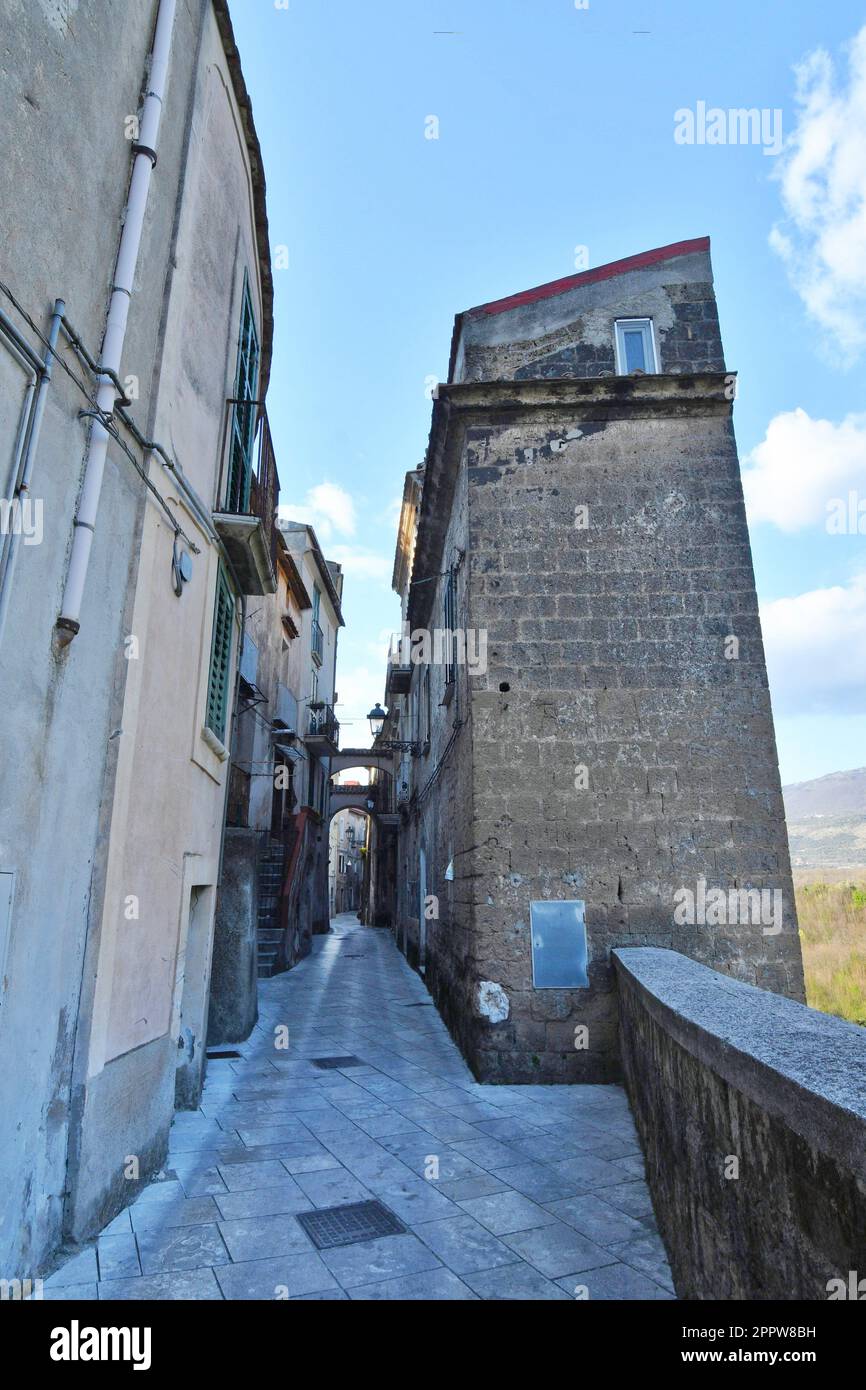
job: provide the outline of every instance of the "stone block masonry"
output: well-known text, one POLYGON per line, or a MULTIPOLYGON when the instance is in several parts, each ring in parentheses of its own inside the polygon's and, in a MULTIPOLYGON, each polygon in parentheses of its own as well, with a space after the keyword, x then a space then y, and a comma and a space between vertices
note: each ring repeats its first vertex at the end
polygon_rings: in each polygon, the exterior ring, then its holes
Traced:
POLYGON ((619 1074, 608 952, 617 944, 668 945, 753 983, 802 998, 798 942, 766 676, 736 452, 722 378, 705 378, 686 404, 680 380, 656 378, 650 395, 592 401, 566 409, 538 398, 516 418, 492 419, 487 439, 467 445, 471 624, 488 630, 488 673, 471 679, 474 759, 474 975, 503 985, 511 1001, 508 1024, 477 1026, 476 1068, 487 1079, 609 1080, 619 1074), (551 897, 586 901, 590 989, 551 992, 532 988, 530 902, 551 897), (778 890, 784 905, 781 931, 769 935, 773 922, 675 923, 675 894, 702 879, 716 887, 778 890))
POLYGON ((729 979, 672 951, 626 949, 615 953, 623 1057, 627 1086, 644 1152, 657 1221, 669 1253, 677 1291, 681 1298, 727 1300, 862 1300, 866 1236, 866 1035, 862 1028, 729 979))
MULTIPOLYGON (((454 867, 453 903, 428 932, 423 960, 430 989, 480 1080, 504 1082, 613 1081, 622 1075, 611 961, 614 947, 668 947, 745 982, 802 1001, 803 977, 772 717, 732 416, 735 379, 725 368, 706 239, 662 249, 457 316, 450 381, 438 387, 414 547, 414 579, 405 596, 410 629, 437 626, 457 557, 459 626, 486 634, 487 668, 456 675, 461 718, 457 764, 431 790, 422 788, 415 759, 413 795, 399 844, 404 875, 411 880, 422 847, 429 892, 448 861, 454 867), (545 939, 533 927, 533 903, 581 903, 586 927, 586 966, 556 977, 562 988, 539 988, 532 961, 545 939), (623 319, 645 324, 646 370, 624 375, 616 352, 623 319)), ((423 690, 432 690, 430 749, 443 749, 453 715, 435 669, 414 677, 407 724, 417 728, 423 690)))

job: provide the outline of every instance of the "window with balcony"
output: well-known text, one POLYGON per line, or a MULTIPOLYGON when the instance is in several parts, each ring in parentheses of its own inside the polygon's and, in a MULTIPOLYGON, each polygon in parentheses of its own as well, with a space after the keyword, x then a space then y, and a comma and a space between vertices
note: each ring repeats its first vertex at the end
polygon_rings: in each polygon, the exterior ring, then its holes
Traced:
POLYGON ((249 509, 253 462, 253 449, 256 431, 258 401, 257 396, 259 369, 259 345, 248 278, 245 273, 233 409, 231 419, 231 436, 225 507, 228 512, 246 513, 249 509))

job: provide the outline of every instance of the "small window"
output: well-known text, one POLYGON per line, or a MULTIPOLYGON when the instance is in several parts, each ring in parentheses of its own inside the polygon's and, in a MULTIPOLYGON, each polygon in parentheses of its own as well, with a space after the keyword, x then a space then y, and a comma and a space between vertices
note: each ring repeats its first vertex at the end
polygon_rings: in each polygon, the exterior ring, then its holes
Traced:
POLYGON ((221 565, 218 570, 207 703, 206 725, 221 742, 225 744, 227 714, 230 683, 230 664, 234 607, 234 598, 221 565))
POLYGON ((627 375, 637 371, 648 374, 655 374, 658 370, 657 366, 653 333, 652 319, 618 319, 615 324, 616 341, 617 371, 619 375, 627 375))

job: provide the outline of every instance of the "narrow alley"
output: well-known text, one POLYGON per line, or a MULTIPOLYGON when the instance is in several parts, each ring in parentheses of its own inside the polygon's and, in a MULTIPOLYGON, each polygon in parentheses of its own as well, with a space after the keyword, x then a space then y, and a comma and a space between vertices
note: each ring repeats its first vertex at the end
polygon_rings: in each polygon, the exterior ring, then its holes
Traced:
POLYGON ((497 1086, 476 1084, 433 1006, 423 982, 406 964, 389 932, 360 926, 353 914, 341 914, 294 970, 261 982, 259 1025, 237 1055, 211 1058, 200 1110, 175 1115, 167 1170, 106 1228, 96 1244, 69 1259, 45 1283, 45 1298, 160 1299, 673 1299, 666 1257, 654 1226, 639 1148, 624 1092, 617 1086, 497 1086), (379 1202, 394 1234, 376 1236, 369 1225, 350 1241, 344 1228, 335 1238, 345 1242, 318 1249, 303 1223, 303 1213, 379 1202))

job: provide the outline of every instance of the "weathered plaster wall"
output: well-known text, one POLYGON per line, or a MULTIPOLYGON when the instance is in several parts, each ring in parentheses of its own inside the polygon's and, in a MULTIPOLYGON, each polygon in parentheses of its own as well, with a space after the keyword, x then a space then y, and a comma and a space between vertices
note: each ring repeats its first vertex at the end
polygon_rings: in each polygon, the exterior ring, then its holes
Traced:
MULTIPOLYGON (((13 1062, 0 1071, 0 1110, 5 1117, 0 1166, 0 1276, 33 1275, 61 1232, 71 1089, 71 1068, 88 914, 104 863, 105 843, 99 812, 103 786, 116 761, 119 705, 127 672, 122 640, 129 627, 130 559, 140 524, 140 487, 128 463, 110 448, 78 639, 67 659, 56 659, 51 638, 60 604, 86 437, 86 423, 76 418, 85 401, 61 370, 54 370, 33 478, 33 495, 44 502, 43 544, 21 549, 0 662, 0 704, 4 711, 5 755, 0 761, 0 866, 16 870, 16 888, 0 1010, 0 1048, 13 1062)), ((0 166, 0 203, 4 209, 3 277, 43 330, 55 296, 65 297, 68 315, 93 351, 101 340, 131 165, 123 118, 137 111, 155 11, 153 3, 132 6, 124 16, 122 44, 110 5, 80 2, 71 24, 57 23, 47 5, 5 0, 0 4, 0 124, 4 133, 4 156, 0 166)), ((128 326, 127 368, 146 384, 156 351, 162 305, 160 276, 158 293, 138 304, 128 326)), ((177 171, 183 132, 183 58, 168 89, 160 174, 171 189, 177 171)), ((163 249, 170 238, 173 201, 156 195, 149 211, 148 239, 163 249)), ((195 49, 188 24, 181 52, 195 49)))
POLYGON ((678 1294, 686 1299, 823 1300, 850 1286, 850 1272, 862 1279, 866 1233, 866 1033, 863 1029, 715 972, 673 951, 629 948, 615 953, 622 1053, 628 1092, 644 1150, 657 1221, 666 1245, 678 1294))
MULTIPOLYGON (((204 1073, 210 965, 232 711, 230 699, 224 748, 204 733, 218 554, 161 471, 155 478, 188 534, 194 534, 202 554, 193 557, 193 576, 178 599, 171 584, 172 529, 160 509, 148 502, 144 516, 137 587, 130 629, 139 642, 139 659, 129 663, 110 823, 110 844, 100 929, 90 944, 95 975, 90 1032, 81 1084, 87 1094, 74 1168, 71 1226, 76 1237, 88 1233, 105 1212, 101 1182, 114 1191, 113 1170, 122 1169, 130 1150, 126 1133, 109 1111, 99 1112, 88 1095, 100 1073, 122 1057, 124 1073, 134 1072, 143 1046, 168 1033, 173 1037, 177 1104, 196 1105, 204 1073), (138 901, 136 917, 124 910, 130 894, 138 901)), ((175 457, 207 505, 216 503, 227 398, 233 394, 244 276, 248 279, 256 308, 260 342, 264 335, 250 171, 240 118, 215 17, 210 5, 203 10, 200 51, 189 32, 191 71, 175 70, 180 106, 175 137, 190 130, 174 185, 158 186, 171 216, 174 240, 146 235, 141 283, 152 295, 165 289, 164 325, 159 355, 144 389, 155 437, 170 441, 175 457)), ((183 32, 175 34, 175 53, 186 52, 183 32)), ((169 1127, 173 1104, 158 1120, 161 1130, 169 1127)), ((240 636, 236 613, 231 671, 240 636)))
MULTIPOLYGON (((86 401, 55 367, 34 474, 34 494, 44 502, 44 543, 22 548, 0 666, 0 692, 11 748, 27 749, 25 776, 20 758, 0 760, 0 866, 17 872, 12 926, 0 1004, 0 1044, 17 1065, 3 1070, 1 1108, 11 1118, 0 1153, 0 1275, 34 1274, 61 1237, 94 1229, 138 1188, 122 1174, 128 1156, 137 1156, 142 1181, 161 1160, 173 1111, 178 1034, 190 1039, 186 1078, 201 1074, 207 999, 205 991, 224 793, 222 763, 200 738, 212 618, 216 555, 159 464, 151 464, 153 480, 201 551, 182 599, 171 591, 171 531, 127 460, 110 446, 78 637, 62 655, 54 652, 52 637, 64 582, 88 425, 77 416, 86 401), (195 1020, 180 1017, 185 974, 194 980, 195 1020), (186 938, 192 893, 199 904, 194 942, 186 938), (138 898, 139 916, 126 915, 132 898, 138 898)), ((231 393, 242 267, 250 263, 254 296, 262 313, 256 265, 261 205, 253 206, 249 161, 213 6, 206 0, 178 5, 156 170, 148 202, 121 374, 135 379, 131 412, 142 429, 171 448, 208 504, 214 499, 224 398, 231 393)), ((58 294, 91 352, 99 350, 128 187, 131 154, 124 122, 139 109, 156 1, 127 8, 121 29, 109 0, 81 0, 63 23, 55 6, 0 0, 0 117, 6 138, 0 181, 4 220, 4 278, 41 325, 58 294)))

